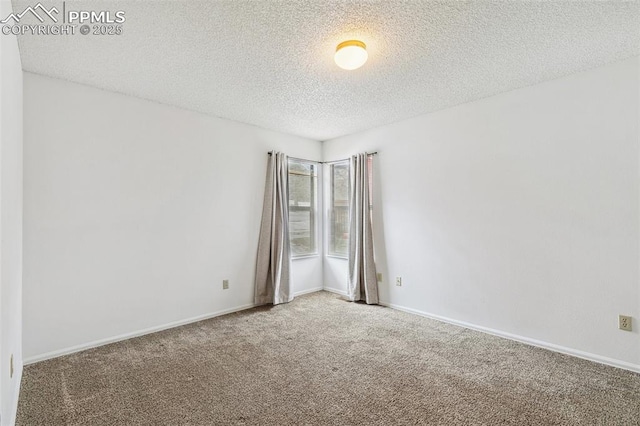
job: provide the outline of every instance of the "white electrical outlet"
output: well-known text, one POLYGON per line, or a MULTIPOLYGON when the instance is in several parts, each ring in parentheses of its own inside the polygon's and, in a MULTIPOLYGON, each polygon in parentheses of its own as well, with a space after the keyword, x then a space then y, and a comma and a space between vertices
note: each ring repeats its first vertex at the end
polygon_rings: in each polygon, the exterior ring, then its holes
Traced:
POLYGON ((396 286, 402 286, 402 277, 396 277, 396 286))
POLYGON ((223 279, 223 289, 229 289, 229 280, 225 279, 224 281, 223 279))
POLYGON ((382 273, 377 273, 377 282, 382 282, 382 273))
POLYGON ((632 331, 632 318, 631 316, 619 315, 619 329, 626 331, 632 331))

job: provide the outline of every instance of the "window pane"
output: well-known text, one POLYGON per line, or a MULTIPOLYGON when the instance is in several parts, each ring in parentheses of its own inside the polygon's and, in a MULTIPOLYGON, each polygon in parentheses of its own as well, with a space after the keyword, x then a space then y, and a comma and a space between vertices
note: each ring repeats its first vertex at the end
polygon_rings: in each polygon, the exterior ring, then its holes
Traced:
POLYGON ((292 255, 297 256, 313 254, 317 254, 316 243, 316 231, 317 167, 317 163, 289 159, 289 218, 290 236, 292 255))
POLYGON ((349 221, 349 161, 336 163, 330 165, 331 192, 329 215, 329 254, 333 255, 346 257, 348 253, 349 221))

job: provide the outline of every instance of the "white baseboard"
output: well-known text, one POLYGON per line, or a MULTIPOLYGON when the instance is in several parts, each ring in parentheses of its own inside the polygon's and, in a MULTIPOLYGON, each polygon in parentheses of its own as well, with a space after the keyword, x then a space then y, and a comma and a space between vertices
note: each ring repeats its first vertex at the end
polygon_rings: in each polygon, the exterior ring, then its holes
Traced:
POLYGON ((105 345, 165 330, 200 321, 244 310, 255 307, 255 304, 251 303, 211 313, 201 315, 157 326, 151 327, 141 330, 90 342, 63 349, 50 352, 38 355, 24 359, 24 365, 27 365, 54 358, 105 345))
POLYGON ((347 295, 346 291, 329 287, 324 287, 323 290, 329 292, 341 295, 346 297, 347 295))
POLYGON ((380 304, 394 309, 462 327, 492 335, 516 341, 560 353, 603 364, 635 372, 640 374, 640 365, 635 364, 582 351, 546 342, 477 325, 470 323, 449 318, 398 305, 381 302, 380 304))
POLYGON ((315 287, 315 288, 294 292, 294 295, 295 297, 303 295, 321 291, 323 290, 323 287, 315 287))
MULTIPOLYGON (((11 412, 9 413, 7 426, 15 426, 17 418, 18 403, 20 394, 21 380, 23 368, 23 364, 19 364, 17 369, 13 372, 15 372, 14 388, 15 387, 13 395, 15 395, 15 398, 13 402, 13 406, 11 408, 11 412)), ((2 426, 5 426, 5 423, 2 423, 2 426)))
MULTIPOLYGON (((200 321, 244 310, 252 308, 256 306, 255 304, 247 304, 236 307, 185 319, 128 333, 83 344, 26 358, 23 365, 27 365, 46 360, 113 343, 165 330, 200 321)), ((322 287, 315 288, 294 292, 294 296, 299 296, 315 292, 322 291, 322 287)))
MULTIPOLYGON (((390 303, 380 302, 381 305, 409 313, 493 335, 561 353, 631 371, 640 373, 640 365, 635 364, 586 352, 546 342, 485 327, 466 322, 453 319, 390 303)), ((112 343, 157 332, 176 327, 255 307, 255 304, 246 304, 237 307, 219 311, 137 331, 95 341, 31 357, 24 360, 24 365, 27 365, 112 343)), ((293 293, 295 297, 323 290, 333 293, 346 296, 346 291, 329 287, 318 287, 293 293)), ((19 372, 21 377, 22 371, 22 365, 19 372)))

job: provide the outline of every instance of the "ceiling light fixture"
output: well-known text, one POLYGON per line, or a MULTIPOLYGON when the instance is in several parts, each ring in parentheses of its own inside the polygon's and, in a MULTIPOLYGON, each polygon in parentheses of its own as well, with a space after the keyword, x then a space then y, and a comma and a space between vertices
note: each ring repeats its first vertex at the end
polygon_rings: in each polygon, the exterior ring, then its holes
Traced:
POLYGON ((337 65, 341 68, 347 70, 354 70, 364 65, 368 58, 368 54, 366 50, 366 45, 362 41, 354 40, 349 40, 338 44, 334 59, 337 65))

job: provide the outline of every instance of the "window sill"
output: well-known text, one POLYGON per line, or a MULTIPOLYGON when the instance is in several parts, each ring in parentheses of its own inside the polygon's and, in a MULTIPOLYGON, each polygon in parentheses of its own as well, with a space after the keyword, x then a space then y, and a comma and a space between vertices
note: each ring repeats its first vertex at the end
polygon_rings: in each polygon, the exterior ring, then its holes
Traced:
POLYGON ((310 255, 306 255, 292 256, 291 258, 292 262, 294 260, 306 259, 319 257, 319 254, 308 254, 310 255))
POLYGON ((333 255, 327 254, 326 257, 337 259, 346 260, 348 260, 348 257, 346 256, 333 255))

